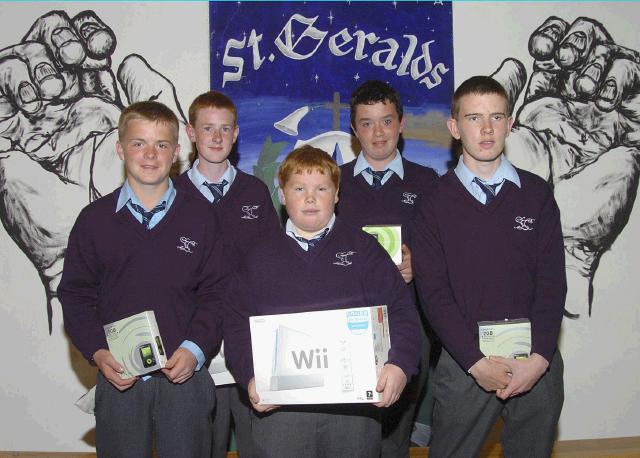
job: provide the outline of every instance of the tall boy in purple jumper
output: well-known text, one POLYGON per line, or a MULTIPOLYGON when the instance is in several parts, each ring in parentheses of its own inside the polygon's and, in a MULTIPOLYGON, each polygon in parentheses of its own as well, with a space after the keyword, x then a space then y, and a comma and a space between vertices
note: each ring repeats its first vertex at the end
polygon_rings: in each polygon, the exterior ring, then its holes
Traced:
MULTIPOLYGON (((210 91, 197 96, 189 108, 189 123, 186 128, 189 138, 196 147, 197 157, 191 169, 181 175, 176 181, 176 187, 208 203, 211 210, 218 215, 227 244, 231 246, 231 256, 227 258, 232 264, 231 268, 241 260, 245 252, 268 232, 279 229, 280 225, 267 187, 257 178, 234 167, 228 159, 239 134, 236 106, 228 96, 216 91, 210 91)), ((233 384, 216 387, 216 408, 214 416, 214 440, 212 458, 225 458, 227 453, 231 416, 234 422, 238 450, 242 457, 251 457, 250 407, 245 391, 233 384)))
POLYGON ((388 305, 391 345, 388 362, 381 371, 376 389, 383 395, 376 407, 388 407, 398 400, 408 378, 416 372, 419 358, 420 338, 417 313, 411 295, 395 265, 373 237, 335 217, 334 206, 338 199, 339 169, 333 160, 323 151, 306 145, 290 153, 281 165, 279 172, 281 199, 289 216, 285 229, 267 237, 249 253, 237 273, 229 300, 231 307, 227 328, 227 358, 238 383, 248 389, 249 397, 257 413, 251 422, 257 457, 344 456, 374 457, 379 455, 381 430, 376 409, 369 405, 332 405, 275 407, 259 404, 253 370, 249 316, 337 309, 384 304, 388 305))
POLYGON ((414 236, 413 258, 417 284, 429 322, 443 343, 444 348, 434 374, 435 407, 430 457, 476 456, 499 415, 505 424, 501 440, 506 457, 550 457, 563 400, 563 364, 557 345, 566 291, 563 244, 559 211, 549 185, 536 175, 513 167, 502 153, 512 124, 507 97, 502 86, 490 77, 478 76, 463 82, 454 94, 448 126, 453 137, 461 143, 462 154, 456 167, 441 178, 428 198, 422 202, 414 236), (514 360, 480 353, 477 322, 526 318, 531 322, 532 349, 528 359, 514 360))
MULTIPOLYGON (((400 224, 402 228, 402 262, 398 267, 410 290, 415 295, 411 262, 411 234, 418 203, 427 196, 429 188, 438 177, 434 170, 404 159, 398 151, 398 143, 404 126, 403 107, 400 96, 396 90, 387 83, 371 80, 363 83, 352 94, 350 100, 350 113, 352 129, 363 148, 356 160, 342 166, 340 201, 337 207, 337 213, 344 221, 357 227, 379 224, 385 225, 400 224)), ((392 408, 385 411, 383 418, 383 457, 396 458, 409 455, 410 437, 420 394, 426 382, 430 346, 425 334, 423 342, 422 359, 419 375, 412 380, 398 403, 392 408)))
POLYGON ((220 342, 221 300, 227 285, 217 219, 203 202, 175 189, 169 177, 171 167, 178 157, 178 120, 170 109, 158 102, 140 102, 131 105, 123 111, 119 119, 117 153, 124 162, 127 178, 122 188, 92 203, 81 211, 70 234, 61 281, 58 290, 63 309, 65 328, 72 341, 85 357, 99 368, 96 392, 96 446, 99 457, 132 457, 151 456, 153 440, 158 456, 203 457, 210 453, 212 434, 211 417, 215 402, 215 388, 208 372, 199 370, 220 342), (123 368, 109 351, 102 326, 146 310, 154 310, 168 360, 165 368, 143 381, 135 377, 122 379, 123 368))

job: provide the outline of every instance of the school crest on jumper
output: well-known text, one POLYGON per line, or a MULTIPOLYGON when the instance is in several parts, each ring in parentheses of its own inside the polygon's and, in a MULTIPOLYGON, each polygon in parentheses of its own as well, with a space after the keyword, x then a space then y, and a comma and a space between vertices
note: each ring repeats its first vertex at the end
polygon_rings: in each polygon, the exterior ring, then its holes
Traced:
POLYGON ((344 266, 348 266, 352 264, 352 261, 348 258, 350 257, 357 252, 353 251, 348 251, 346 252, 339 252, 334 256, 339 260, 332 263, 335 265, 344 266))
POLYGON ((412 205, 415 203, 415 199, 417 198, 417 194, 408 192, 403 192, 403 198, 400 202, 412 205))
POLYGON ((530 217, 521 216, 517 216, 515 219, 516 226, 514 226, 514 229, 524 231, 530 231, 534 229, 533 226, 534 221, 535 223, 535 219, 530 217))
POLYGON ((182 235, 179 239, 180 245, 177 246, 178 249, 187 253, 193 253, 192 248, 196 248, 197 242, 192 240, 187 237, 183 236, 182 235))
POLYGON ((245 205, 241 207, 242 213, 243 211, 243 216, 240 217, 243 219, 256 219, 260 216, 254 213, 259 207, 259 205, 245 205))

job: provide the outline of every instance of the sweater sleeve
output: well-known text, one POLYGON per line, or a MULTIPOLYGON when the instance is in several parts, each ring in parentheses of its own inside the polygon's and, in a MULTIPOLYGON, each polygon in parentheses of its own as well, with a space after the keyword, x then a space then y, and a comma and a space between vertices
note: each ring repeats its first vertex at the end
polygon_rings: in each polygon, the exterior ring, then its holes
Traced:
POLYGON ((428 198, 421 203, 414 226, 412 259, 418 294, 427 319, 447 350, 458 363, 466 371, 485 355, 480 352, 477 340, 468 328, 466 321, 456 302, 450 283, 447 263, 440 235, 441 229, 438 224, 436 213, 428 198))
POLYGON ((532 342, 532 353, 538 353, 550 363, 557 345, 563 313, 567 289, 564 254, 564 249, 559 210, 552 193, 548 189, 540 214, 538 223, 537 256, 535 294, 531 310, 532 342))
POLYGON ((224 304, 224 297, 230 279, 229 264, 226 259, 228 251, 225 247, 223 239, 220 235, 220 228, 218 221, 213 212, 207 212, 202 218, 208 218, 205 232, 208 236, 207 242, 196 288, 196 309, 193 314, 188 327, 186 338, 199 346, 207 360, 214 356, 213 352, 219 348, 222 338, 222 316, 224 304))
POLYGON ((246 389, 250 380, 254 377, 253 361, 249 318, 252 314, 249 304, 251 303, 247 295, 248 288, 241 286, 247 284, 246 277, 241 269, 234 274, 225 302, 224 325, 225 359, 237 383, 246 389))
POLYGON ((100 285, 100 265, 95 249, 93 237, 88 225, 87 213, 83 210, 78 217, 70 233, 66 252, 61 280, 57 290, 58 297, 61 302, 65 329, 71 340, 89 362, 97 350, 108 348, 102 324, 97 312, 98 298, 98 292, 100 285))
POLYGON ((408 378, 417 373, 421 348, 420 320, 417 311, 417 307, 411 293, 411 287, 405 283, 397 267, 386 252, 373 237, 367 234, 363 234, 367 239, 365 247, 367 255, 363 288, 366 292, 367 300, 370 305, 387 305, 389 324, 390 341, 391 345, 387 362, 400 367, 408 378))

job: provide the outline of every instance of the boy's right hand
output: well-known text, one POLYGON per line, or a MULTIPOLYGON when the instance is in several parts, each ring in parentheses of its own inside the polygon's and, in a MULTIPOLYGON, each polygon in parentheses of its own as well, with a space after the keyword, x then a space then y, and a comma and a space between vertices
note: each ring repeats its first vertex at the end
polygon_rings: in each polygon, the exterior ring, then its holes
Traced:
POLYGON ((105 349, 100 349, 93 354, 93 359, 98 368, 103 375, 114 387, 120 391, 126 390, 135 384, 139 377, 134 377, 123 379, 119 375, 124 372, 124 368, 118 363, 110 352, 105 349))
POLYGON ((259 404, 260 398, 258 394, 256 389, 255 378, 253 378, 249 381, 248 388, 248 396, 253 408, 258 412, 268 412, 275 409, 280 407, 276 405, 264 404, 259 404))
POLYGON ((481 359, 477 362, 469 369, 469 373, 473 376, 478 385, 486 391, 492 392, 505 389, 511 381, 511 373, 509 367, 488 357, 486 357, 481 359))

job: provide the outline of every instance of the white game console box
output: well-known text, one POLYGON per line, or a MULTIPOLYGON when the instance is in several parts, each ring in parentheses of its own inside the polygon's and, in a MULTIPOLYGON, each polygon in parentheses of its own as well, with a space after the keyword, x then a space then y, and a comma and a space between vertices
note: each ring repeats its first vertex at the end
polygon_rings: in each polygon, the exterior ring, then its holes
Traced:
POLYGON ((124 371, 121 375, 122 379, 138 375, 144 375, 164 367, 167 360, 155 316, 154 311, 146 311, 121 320, 105 325, 104 330, 110 351, 116 360, 122 364, 124 371))
POLYGON ((323 311, 250 317, 250 323, 256 388, 262 404, 320 404, 343 403, 374 403, 381 399, 375 389, 379 372, 387 361, 390 343, 387 307, 379 306, 323 311))
POLYGON ((395 264, 398 265, 402 263, 402 236, 401 225, 368 225, 361 228, 366 232, 374 236, 389 255, 395 264))
POLYGON ((236 383, 236 382, 226 365, 226 361, 224 355, 224 343, 223 341, 220 350, 216 355, 211 362, 209 367, 209 371, 213 379, 216 386, 228 385, 236 383))

